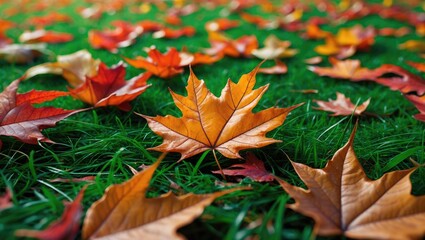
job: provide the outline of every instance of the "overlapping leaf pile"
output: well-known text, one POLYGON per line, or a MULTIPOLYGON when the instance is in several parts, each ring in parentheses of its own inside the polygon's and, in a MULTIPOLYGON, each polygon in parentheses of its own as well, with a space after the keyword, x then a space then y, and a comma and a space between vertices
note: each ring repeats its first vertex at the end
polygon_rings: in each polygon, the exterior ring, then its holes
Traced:
POLYGON ((230 194, 217 204, 221 211, 229 210, 229 214, 204 214, 202 222, 221 218, 225 233, 208 226, 200 230, 202 238, 297 238, 284 230, 299 231, 298 238, 312 235, 375 239, 416 239, 425 237, 425 196, 412 195, 411 174, 423 166, 424 157, 423 124, 425 120, 425 53, 425 6, 421 1, 411 0, 400 6, 388 0, 371 2, 358 0, 276 1, 271 0, 151 1, 108 0, 104 1, 36 1, 24 0, 17 3, 0 0, 0 63, 3 89, 0 95, 0 114, 1 186, 6 191, 0 198, 0 231, 6 238, 25 237, 44 239, 185 239, 185 235, 177 231, 199 217, 217 198, 230 194), (391 155, 378 148, 400 140, 387 140, 387 132, 374 133, 373 138, 383 139, 381 146, 372 146, 370 154, 361 157, 378 159, 376 163, 359 162, 354 151, 354 138, 357 127, 367 129, 379 128, 394 132, 403 138, 399 124, 404 121, 405 131, 417 131, 417 137, 391 149, 391 155), (337 151, 323 169, 310 168, 306 164, 325 165, 322 159, 337 142, 321 136, 331 134, 342 139, 345 132, 340 124, 353 118, 359 119, 346 145, 337 151), (383 173, 393 167, 406 168, 401 161, 415 155, 414 168, 383 173), (29 207, 47 203, 59 218, 47 218, 45 207, 25 212, 29 207), (302 216, 294 212, 313 218, 315 227, 308 233, 302 216), (366 174, 374 163, 377 180, 371 180, 366 174), (231 75, 241 75, 239 81, 220 84, 231 75), (215 183, 205 192, 204 178, 214 179, 215 183), (107 127, 106 119, 114 119, 118 127, 107 127), (57 199, 59 195, 67 199, 64 210, 57 199), (61 134, 61 129, 67 127, 74 135, 61 134), (244 201, 242 196, 250 196, 243 207, 237 203, 244 201), (307 144, 307 136, 320 144, 307 144), (385 99, 376 94, 391 95, 393 99, 385 99), (333 97, 336 92, 336 100, 322 101, 327 97, 333 97), (150 154, 162 153, 158 160, 150 154), (301 187, 297 174, 307 187, 301 187), (80 148, 80 142, 92 144, 80 148), (197 76, 208 76, 201 81, 197 76), (36 216, 19 222, 30 215, 36 216))

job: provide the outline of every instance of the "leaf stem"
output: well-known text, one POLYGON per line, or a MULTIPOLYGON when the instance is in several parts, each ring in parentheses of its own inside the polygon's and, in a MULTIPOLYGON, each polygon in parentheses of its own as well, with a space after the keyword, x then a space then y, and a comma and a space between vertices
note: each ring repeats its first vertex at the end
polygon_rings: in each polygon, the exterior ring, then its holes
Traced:
POLYGON ((213 150, 213 155, 218 166, 220 170, 221 175, 226 182, 227 180, 222 169, 220 164, 218 160, 214 149, 213 150))

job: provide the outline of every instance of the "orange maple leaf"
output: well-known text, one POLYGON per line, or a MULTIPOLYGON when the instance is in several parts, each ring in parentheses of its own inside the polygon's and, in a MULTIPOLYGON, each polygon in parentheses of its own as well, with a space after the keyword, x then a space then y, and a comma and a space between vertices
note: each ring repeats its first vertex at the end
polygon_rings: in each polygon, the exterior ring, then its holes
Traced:
POLYGON ((326 76, 334 78, 348 79, 352 81, 359 81, 369 79, 373 79, 377 77, 371 69, 361 67, 361 62, 358 60, 350 60, 352 59, 345 60, 329 59, 333 67, 327 67, 309 66, 308 69, 314 72, 320 76, 326 76))
POLYGON ((255 113, 251 112, 267 89, 268 85, 253 90, 256 81, 255 76, 259 68, 259 65, 252 71, 242 76, 237 84, 229 80, 218 99, 206 87, 204 81, 198 79, 191 70, 187 87, 188 96, 184 97, 171 91, 175 104, 182 111, 183 115, 180 119, 170 115, 153 117, 142 115, 148 122, 149 127, 157 134, 164 138, 164 142, 160 145, 150 149, 163 152, 178 152, 182 154, 181 160, 210 149, 221 153, 227 158, 241 158, 238 151, 250 148, 258 148, 280 141, 272 138, 267 138, 265 134, 283 123, 290 111, 301 105, 300 104, 286 108, 271 108, 255 113))
POLYGON ((171 48, 164 54, 155 48, 150 48, 147 50, 148 54, 148 58, 138 57, 134 59, 124 58, 128 63, 134 67, 144 69, 153 74, 161 78, 170 78, 174 76, 183 72, 183 67, 189 65, 193 60, 193 55, 182 52, 178 52, 176 48, 171 48))
POLYGON ((221 191, 209 194, 195 194, 191 193, 180 196, 177 196, 170 192, 155 198, 147 198, 146 195, 151 179, 155 171, 165 154, 163 154, 156 162, 142 171, 137 173, 129 180, 121 184, 113 185, 107 188, 103 197, 94 203, 88 210, 84 222, 82 234, 82 239, 94 239, 98 238, 121 239, 186 239, 179 233, 177 233, 178 228, 186 225, 202 214, 204 208, 211 204, 216 198, 243 188, 235 188, 221 191))
POLYGON ((299 163, 291 162, 298 175, 306 185, 308 190, 291 185, 283 180, 279 180, 281 185, 285 190, 296 202, 288 207, 302 214, 313 218, 315 222, 314 233, 324 236, 338 235, 342 234, 350 238, 373 239, 419 239, 425 235, 425 226, 423 222, 425 218, 425 196, 416 197, 410 194, 412 187, 409 177, 416 168, 386 173, 379 180, 372 180, 367 177, 354 152, 353 145, 355 131, 354 129, 346 145, 337 151, 333 157, 323 169, 315 169, 299 163))

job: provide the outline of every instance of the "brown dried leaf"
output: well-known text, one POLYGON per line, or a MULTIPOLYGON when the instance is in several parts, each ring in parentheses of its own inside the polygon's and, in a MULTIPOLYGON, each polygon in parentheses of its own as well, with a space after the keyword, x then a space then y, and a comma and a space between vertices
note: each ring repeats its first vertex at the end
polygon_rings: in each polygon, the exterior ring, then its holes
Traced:
POLYGON ((314 233, 322 236, 343 235, 349 238, 374 239, 419 239, 425 235, 425 196, 415 196, 410 194, 412 187, 409 177, 416 168, 386 173, 379 180, 372 180, 367 177, 354 152, 353 143, 355 133, 354 129, 349 140, 346 145, 337 151, 333 157, 323 169, 314 169, 299 163, 291 162, 297 173, 306 185, 308 190, 291 185, 283 180, 278 180, 285 190, 296 202, 288 207, 302 214, 313 218, 315 222, 314 233))

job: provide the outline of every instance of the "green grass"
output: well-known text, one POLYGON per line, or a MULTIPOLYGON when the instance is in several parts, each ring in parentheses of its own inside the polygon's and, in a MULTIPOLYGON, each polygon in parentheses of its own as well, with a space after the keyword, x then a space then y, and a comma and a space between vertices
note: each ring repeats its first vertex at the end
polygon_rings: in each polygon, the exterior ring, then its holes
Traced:
MULTIPOLYGON (((13 189, 15 206, 0 212, 0 235, 4 239, 13 239, 13 231, 20 228, 43 229, 62 215, 64 200, 68 201, 74 198, 84 183, 49 183, 49 179, 97 175, 95 183, 89 186, 84 197, 84 210, 102 196, 105 189, 112 184, 122 182, 133 176, 128 166, 136 168, 142 164, 152 164, 160 153, 147 150, 163 141, 148 128, 144 119, 138 116, 134 112, 150 115, 182 115, 172 101, 168 88, 180 94, 186 94, 185 89, 188 73, 188 68, 184 73, 169 80, 164 80, 154 77, 149 81, 153 85, 132 103, 134 110, 127 113, 114 108, 100 108, 80 113, 62 121, 54 128, 44 130, 43 133, 58 144, 25 145, 11 138, 1 137, 3 144, 0 155, 0 192, 7 186, 13 189)), ((425 164, 424 146, 425 136, 424 124, 411 117, 418 112, 400 93, 370 82, 355 83, 318 76, 307 70, 303 60, 316 55, 313 48, 323 42, 302 40, 298 34, 281 30, 260 30, 250 24, 241 21, 241 27, 228 31, 229 35, 236 38, 244 34, 255 34, 261 43, 270 33, 292 42, 294 48, 300 49, 300 53, 292 58, 285 60, 289 70, 287 74, 278 76, 257 75, 257 87, 266 84, 271 86, 255 109, 260 110, 274 106, 285 107, 304 102, 303 106, 291 112, 284 124, 267 135, 283 141, 260 149, 250 150, 263 160, 269 171, 293 184, 304 186, 287 159, 321 168, 347 140, 355 121, 352 117, 329 117, 327 113, 312 109, 314 99, 335 99, 335 92, 339 91, 350 97, 354 102, 362 102, 371 97, 371 103, 368 110, 383 117, 361 117, 354 145, 356 153, 369 177, 376 180, 386 172, 411 167, 410 158, 425 164), (290 91, 299 89, 319 89, 319 94, 307 95, 290 91)), ((264 239, 310 239, 314 221, 286 208, 285 204, 294 202, 277 183, 257 183, 245 178, 239 185, 252 185, 253 191, 239 191, 219 198, 197 221, 179 230, 190 239, 240 239, 257 235, 264 239)), ((111 21, 118 19, 135 22, 145 19, 160 19, 164 14, 155 9, 143 16, 130 13, 129 7, 112 15, 105 14, 99 21, 84 20, 75 11, 76 5, 86 5, 80 1, 75 1, 71 6, 57 11, 73 16, 73 24, 61 23, 46 28, 75 34, 75 40, 65 44, 52 44, 47 47, 56 55, 72 53, 85 48, 110 66, 122 60, 121 56, 132 57, 144 54, 143 48, 154 44, 163 52, 168 47, 181 48, 186 45, 192 51, 198 51, 209 46, 203 23, 218 17, 223 8, 208 10, 204 9, 183 18, 185 25, 193 25, 197 30, 195 37, 172 40, 153 39, 150 34, 141 36, 133 46, 121 49, 115 55, 103 50, 92 50, 87 41, 87 32, 92 29, 107 29, 111 21)), ((198 155, 178 163, 179 154, 169 154, 159 167, 151 183, 149 196, 157 196, 170 190, 170 180, 178 184, 184 192, 208 193, 223 189, 217 182, 223 181, 220 176, 211 174, 217 167, 211 152, 205 155, 198 155)), ((371 51, 358 53, 352 58, 362 60, 363 66, 374 68, 386 63, 399 65, 415 73, 420 74, 406 64, 404 60, 421 61, 417 54, 397 49, 397 45, 408 39, 415 38, 415 33, 402 38, 378 37, 371 51)), ((229 78, 236 82, 241 75, 252 70, 261 61, 257 59, 235 59, 227 57, 215 64, 194 67, 195 73, 217 96, 229 78)), ((66 89, 66 82, 61 76, 41 75, 21 83, 19 93, 34 89, 66 89)), ((0 73, 2 89, 32 66, 56 59, 44 56, 27 65, 17 65, 0 62, 0 73)), ((373 16, 368 17, 336 26, 330 25, 327 30, 335 32, 341 27, 357 24, 390 27, 407 26, 402 23, 373 16)), ((425 194, 425 170, 421 167, 412 175, 413 193, 417 195, 425 194)), ((51 102, 55 107, 78 108, 86 106, 70 97, 51 102)), ((35 15, 43 15, 47 12, 14 15, 8 19, 20 23, 35 15)), ((25 25, 7 31, 8 36, 16 40, 25 25)), ((219 156, 220 162, 224 168, 238 161, 219 156)), ((128 66, 127 79, 139 74, 141 70, 128 66)), ((305 14, 304 19, 317 14, 323 14, 314 10, 305 14)), ((11 3, 0 6, 1 13, 11 3)), ((233 19, 237 19, 237 15, 229 15, 233 19)))

